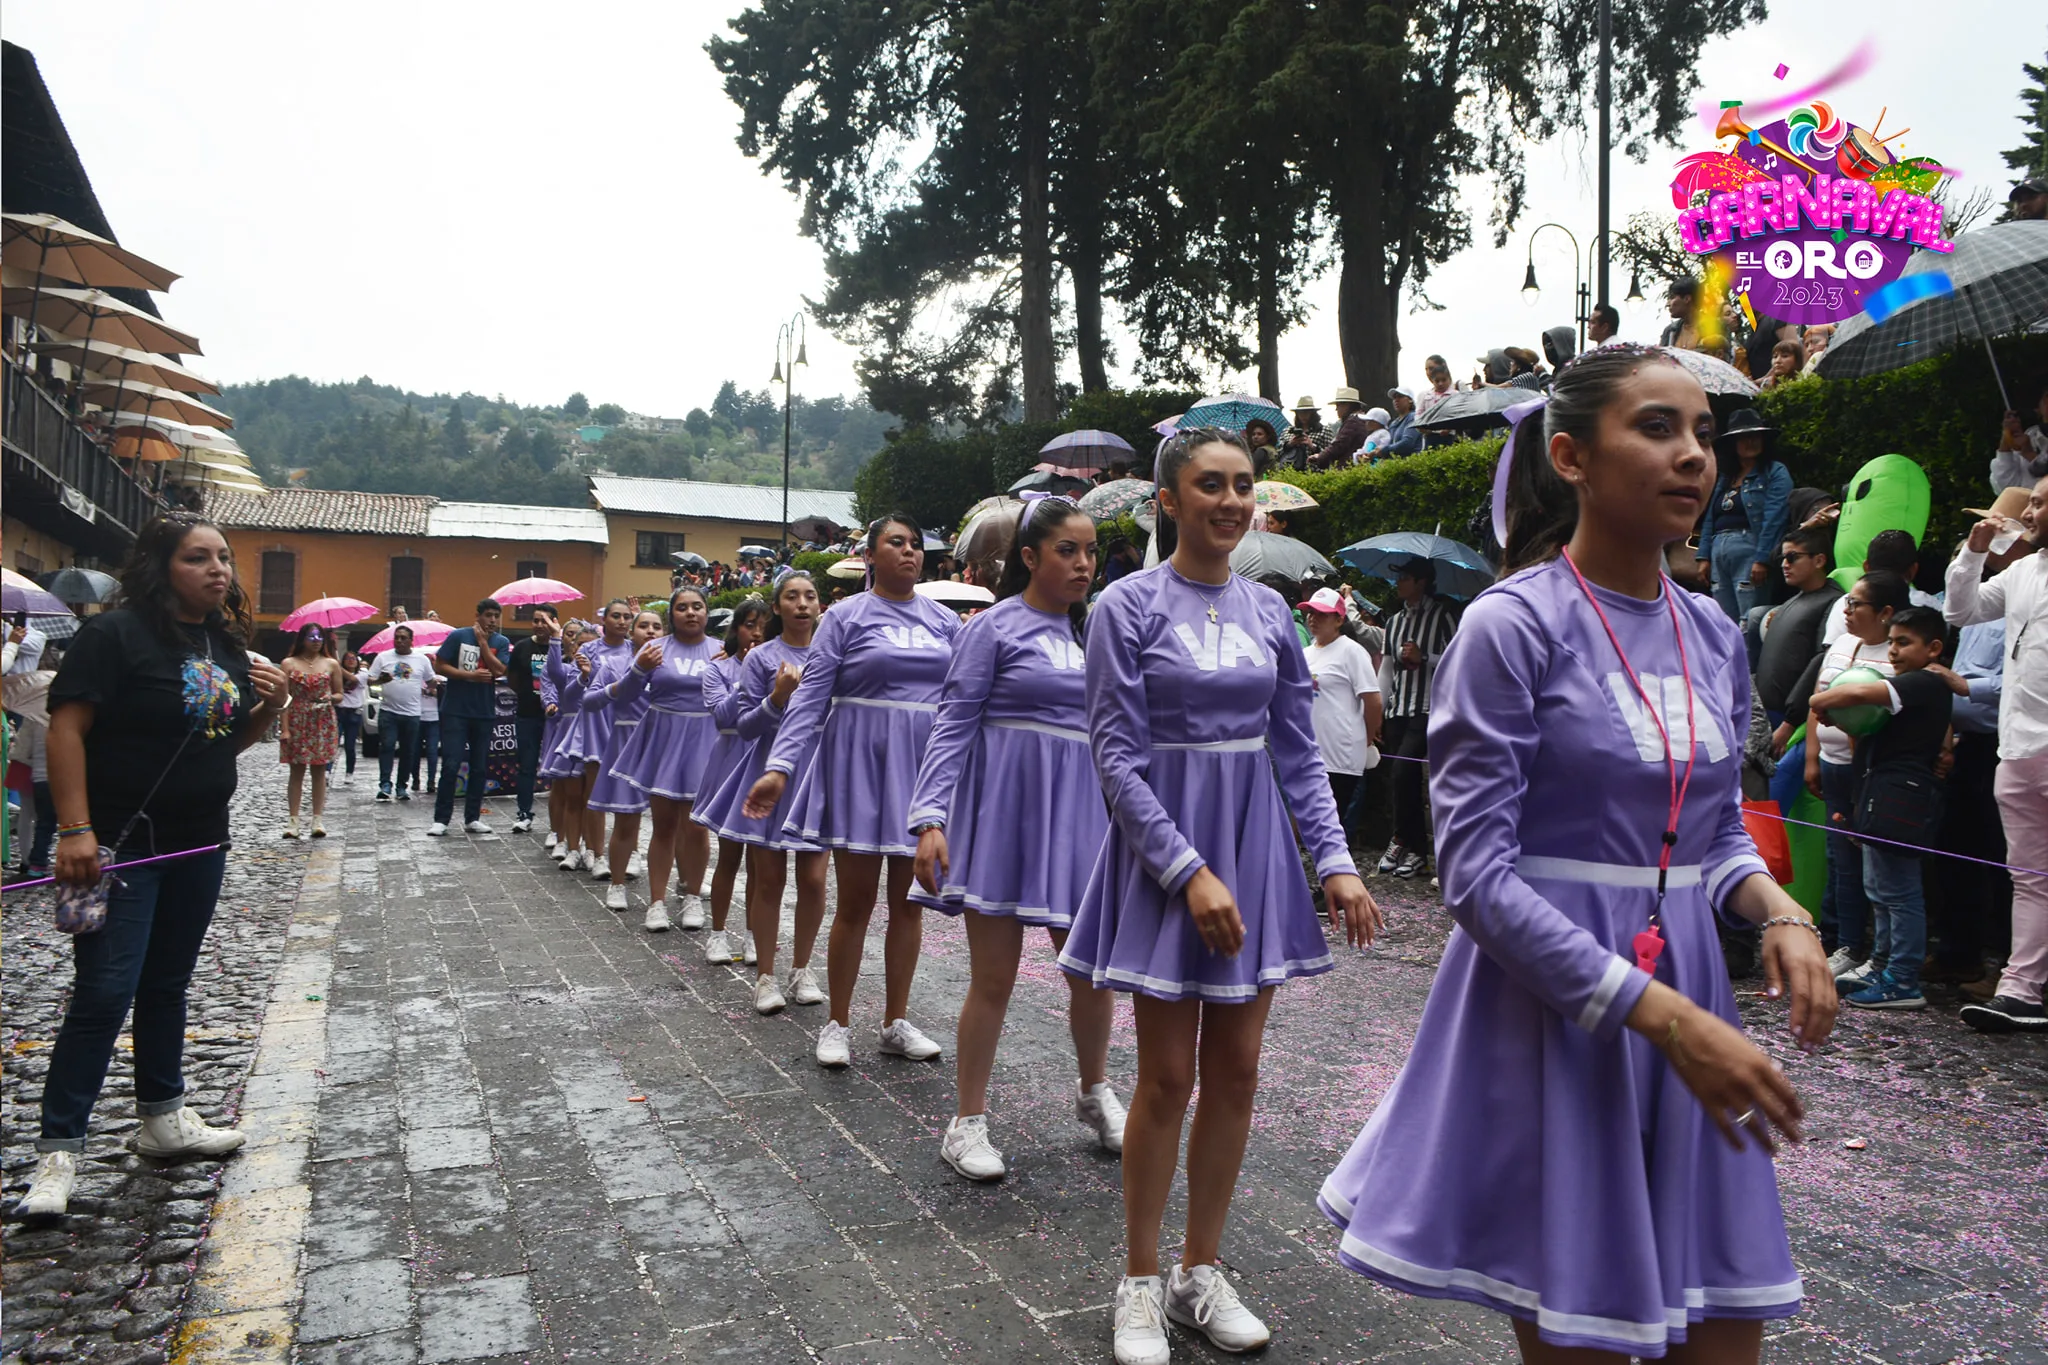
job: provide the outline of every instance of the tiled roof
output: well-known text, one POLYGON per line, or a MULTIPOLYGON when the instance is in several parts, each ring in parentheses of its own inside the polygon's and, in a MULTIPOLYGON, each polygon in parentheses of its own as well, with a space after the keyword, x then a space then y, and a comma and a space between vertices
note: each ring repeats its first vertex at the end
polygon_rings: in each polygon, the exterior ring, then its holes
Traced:
MULTIPOLYGON (((604 511, 701 518, 780 526, 783 517, 781 485, 765 486, 698 481, 610 476, 590 476, 592 498, 604 511)), ((853 492, 794 488, 789 491, 789 515, 792 520, 819 515, 845 527, 855 524, 853 492)))
POLYGON ((206 502, 206 514, 221 526, 233 528, 325 531, 424 536, 430 534, 429 512, 437 500, 430 496, 388 494, 286 487, 273 490, 263 496, 210 489, 206 502))
POLYGON ((438 502, 429 510, 429 535, 435 537, 459 537, 544 542, 576 542, 607 545, 610 537, 604 513, 588 508, 567 508, 462 502, 438 502))

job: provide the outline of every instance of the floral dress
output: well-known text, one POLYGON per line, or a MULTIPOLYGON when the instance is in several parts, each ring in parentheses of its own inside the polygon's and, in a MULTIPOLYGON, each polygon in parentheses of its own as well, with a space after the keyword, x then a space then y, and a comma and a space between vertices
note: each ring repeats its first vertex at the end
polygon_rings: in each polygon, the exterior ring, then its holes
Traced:
POLYGON ((332 762, 339 749, 338 722, 332 702, 332 683, 326 671, 286 670, 291 703, 282 715, 280 725, 280 763, 322 766, 332 762))

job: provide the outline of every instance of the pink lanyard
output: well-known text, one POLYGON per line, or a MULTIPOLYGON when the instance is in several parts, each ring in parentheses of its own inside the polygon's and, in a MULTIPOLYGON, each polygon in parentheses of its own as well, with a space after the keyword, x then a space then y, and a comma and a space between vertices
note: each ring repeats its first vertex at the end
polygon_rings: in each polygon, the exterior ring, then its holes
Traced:
POLYGON ((1683 782, 1679 778, 1671 738, 1663 715, 1662 697, 1652 701, 1591 588, 1567 550, 1559 552, 1602 624, 1629 679, 1657 727, 1663 741, 1670 785, 1670 807, 1658 864, 1657 901, 1646 930, 1633 939, 1637 968, 1652 975, 1665 943, 1659 928, 1669 869, 1675 847, 1681 810, 1695 766, 1697 744, 1693 693, 1685 645, 1674 598, 1675 586, 1666 578, 1661 585, 1674 630, 1685 687, 1688 752, 1683 782))

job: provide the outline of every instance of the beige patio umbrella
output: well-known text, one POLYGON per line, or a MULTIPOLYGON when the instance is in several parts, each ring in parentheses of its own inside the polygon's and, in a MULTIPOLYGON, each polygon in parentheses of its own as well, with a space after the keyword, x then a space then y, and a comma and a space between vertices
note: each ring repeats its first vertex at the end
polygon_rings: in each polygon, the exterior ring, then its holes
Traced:
POLYGON ((84 403, 114 412, 169 417, 191 425, 229 428, 234 424, 231 416, 188 395, 160 386, 144 384, 111 384, 95 377, 84 385, 81 397, 84 403))
POLYGON ((104 344, 87 345, 83 340, 69 337, 53 337, 36 347, 39 354, 83 368, 117 382, 149 384, 187 394, 217 394, 221 391, 218 385, 163 355, 123 346, 104 344))
POLYGON ((94 346, 104 342, 176 357, 201 353, 195 336, 173 327, 99 289, 8 287, 0 297, 0 305, 7 314, 29 317, 33 311, 35 324, 82 338, 85 345, 94 346))
POLYGON ((127 288, 166 291, 180 276, 104 238, 50 214, 8 213, 0 214, 0 259, 8 266, 96 288, 127 288))
POLYGON ((112 419, 115 454, 122 458, 150 460, 174 460, 189 452, 205 459, 237 459, 246 461, 246 456, 237 442, 223 431, 191 425, 163 417, 139 417, 123 414, 112 419), (152 449, 163 453, 143 453, 152 449))

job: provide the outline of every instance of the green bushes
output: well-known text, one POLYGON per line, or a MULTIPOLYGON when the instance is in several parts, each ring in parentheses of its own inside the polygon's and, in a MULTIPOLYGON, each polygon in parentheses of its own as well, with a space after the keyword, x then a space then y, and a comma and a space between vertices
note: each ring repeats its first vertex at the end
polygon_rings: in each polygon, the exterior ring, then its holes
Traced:
POLYGON ((1324 472, 1297 473, 1285 470, 1274 477, 1299 486, 1319 503, 1319 512, 1290 517, 1288 531, 1327 554, 1366 537, 1402 530, 1437 531, 1453 539, 1465 540, 1467 520, 1487 501, 1502 438, 1495 437, 1421 451, 1406 457, 1324 472))

